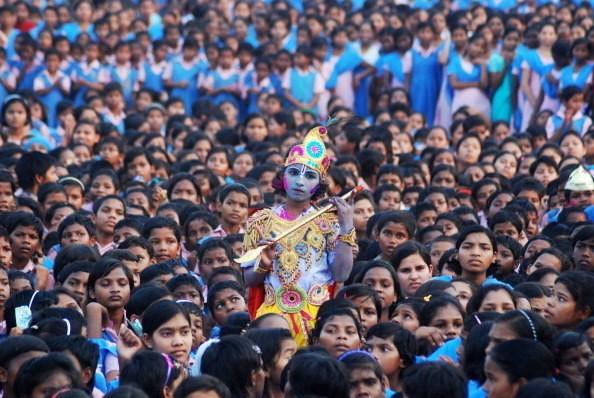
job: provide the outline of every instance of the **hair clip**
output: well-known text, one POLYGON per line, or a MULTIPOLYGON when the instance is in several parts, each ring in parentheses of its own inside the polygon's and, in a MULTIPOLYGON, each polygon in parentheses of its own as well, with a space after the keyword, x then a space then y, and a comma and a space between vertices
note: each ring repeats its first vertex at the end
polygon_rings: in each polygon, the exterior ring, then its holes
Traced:
POLYGON ((66 336, 70 336, 71 332, 71 325, 70 321, 66 318, 61 319, 65 322, 67 327, 66 336))
POLYGON ((338 357, 338 361, 342 361, 349 357, 350 356, 357 354, 362 354, 372 359, 377 362, 377 360, 369 351, 361 350, 351 350, 345 352, 338 357))
POLYGON ((473 316, 478 325, 481 325, 482 323, 481 319, 480 318, 476 312, 474 315, 473 313, 473 316))
POLYGON ((432 297, 432 295, 430 294, 425 296, 424 295, 423 300, 425 302, 430 302, 432 297))
POLYGON ((536 329, 533 321, 527 313, 523 310, 519 310, 523 317, 525 317, 529 324, 533 338, 536 341, 538 341, 538 337, 536 329))

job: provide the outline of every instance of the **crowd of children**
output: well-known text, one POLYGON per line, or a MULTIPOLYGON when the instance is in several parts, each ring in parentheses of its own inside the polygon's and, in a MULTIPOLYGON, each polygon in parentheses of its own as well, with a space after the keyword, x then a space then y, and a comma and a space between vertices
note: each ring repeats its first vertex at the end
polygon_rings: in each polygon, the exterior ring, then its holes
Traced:
POLYGON ((594 397, 594 89, 594 8, 590 2, 546 0, 441 1, 199 0, 20 1, 0 2, 0 382, 2 398, 348 398, 461 398, 594 397), (271 240, 327 204, 331 209, 277 242, 271 240), (242 255, 258 247, 261 254, 248 262, 242 255))

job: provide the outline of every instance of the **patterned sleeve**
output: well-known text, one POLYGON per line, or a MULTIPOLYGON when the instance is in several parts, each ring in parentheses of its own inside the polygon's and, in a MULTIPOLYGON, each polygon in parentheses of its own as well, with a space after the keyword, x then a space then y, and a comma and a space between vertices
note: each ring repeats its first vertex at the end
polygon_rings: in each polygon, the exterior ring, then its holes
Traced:
MULTIPOLYGON (((257 243, 263 238, 270 226, 270 222, 271 218, 270 209, 264 209, 255 213, 249 218, 244 236, 243 247, 244 253, 257 247, 257 243)), ((244 263, 241 268, 249 268, 253 266, 253 263, 244 263)))

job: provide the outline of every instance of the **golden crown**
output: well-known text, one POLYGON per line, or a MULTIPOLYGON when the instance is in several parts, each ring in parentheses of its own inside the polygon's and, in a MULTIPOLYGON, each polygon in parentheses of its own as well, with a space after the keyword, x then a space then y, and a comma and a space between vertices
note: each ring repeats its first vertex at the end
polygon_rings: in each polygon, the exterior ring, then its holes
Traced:
POLYGON ((296 145, 291 148, 285 162, 285 167, 294 164, 303 164, 318 172, 323 179, 326 176, 331 163, 331 159, 327 154, 325 145, 323 138, 327 133, 327 128, 323 126, 319 126, 311 129, 306 135, 302 144, 296 145))

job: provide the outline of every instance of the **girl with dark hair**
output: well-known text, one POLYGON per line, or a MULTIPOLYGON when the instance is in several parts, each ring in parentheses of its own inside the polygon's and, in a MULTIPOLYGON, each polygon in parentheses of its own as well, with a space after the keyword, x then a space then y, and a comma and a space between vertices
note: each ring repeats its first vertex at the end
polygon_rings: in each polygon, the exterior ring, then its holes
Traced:
POLYGON ((281 329, 254 329, 247 332, 246 336, 258 346, 262 353, 262 358, 265 370, 267 374, 265 389, 268 397, 272 398, 282 396, 281 377, 283 370, 296 351, 297 347, 289 330, 283 328, 281 329))
POLYGON ((187 375, 186 369, 166 354, 146 350, 137 353, 132 358, 129 363, 126 364, 121 373, 120 384, 124 386, 129 385, 139 388, 152 398, 168 398, 172 397, 174 391, 179 384, 187 375))

